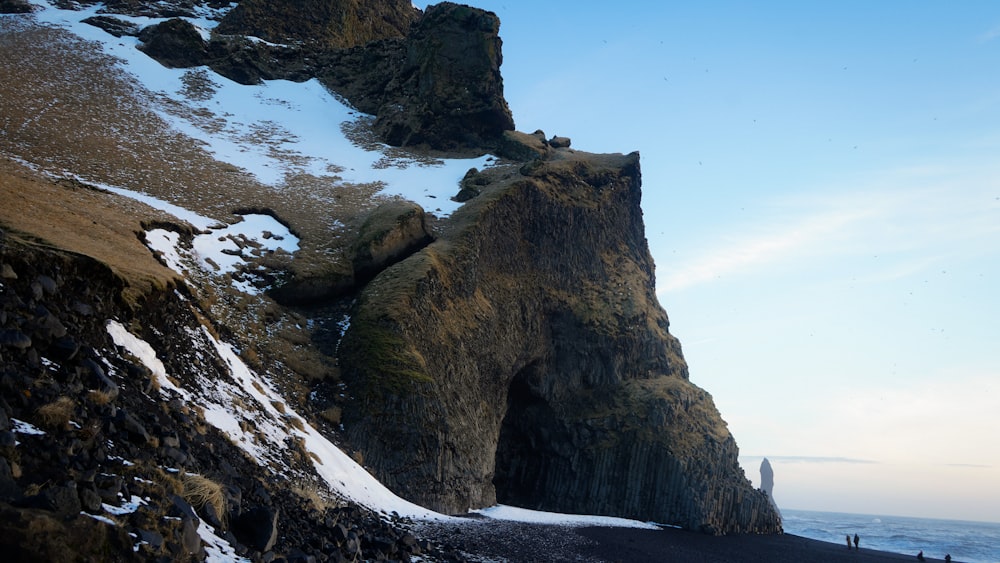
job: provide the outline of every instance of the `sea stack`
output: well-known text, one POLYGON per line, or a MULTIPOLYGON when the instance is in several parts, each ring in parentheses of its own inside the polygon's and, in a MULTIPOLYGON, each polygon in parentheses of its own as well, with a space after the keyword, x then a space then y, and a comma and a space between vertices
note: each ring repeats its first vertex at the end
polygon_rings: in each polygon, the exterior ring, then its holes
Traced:
POLYGON ((775 509, 776 513, 778 509, 773 496, 774 478, 774 473, 768 459, 765 457, 762 461, 760 468, 761 480, 761 490, 765 492, 771 505, 775 509))

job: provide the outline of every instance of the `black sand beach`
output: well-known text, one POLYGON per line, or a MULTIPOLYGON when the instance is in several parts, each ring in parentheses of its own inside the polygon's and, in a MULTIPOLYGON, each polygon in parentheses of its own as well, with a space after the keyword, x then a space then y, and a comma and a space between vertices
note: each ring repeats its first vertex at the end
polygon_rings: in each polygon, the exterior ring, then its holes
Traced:
MULTIPOLYGON (((570 527, 555 525, 483 520, 462 524, 429 524, 436 538, 443 541, 451 548, 467 554, 471 560, 552 563, 559 562, 664 563, 809 563, 832 562, 869 563, 895 561, 917 561, 916 554, 898 554, 862 548, 848 550, 845 545, 809 539, 792 535, 756 535, 712 536, 676 529, 655 530, 606 527, 570 527)), ((936 562, 944 559, 926 556, 926 561, 936 562)))
MULTIPOLYGON (((589 555, 598 560, 623 563, 660 561, 664 562, 721 563, 735 562, 749 563, 758 562, 779 563, 917 561, 916 554, 905 555, 866 549, 850 550, 844 545, 814 540, 792 535, 749 535, 716 537, 679 530, 628 530, 592 527, 577 529, 576 533, 597 543, 589 555)), ((925 561, 942 561, 927 556, 925 561)))

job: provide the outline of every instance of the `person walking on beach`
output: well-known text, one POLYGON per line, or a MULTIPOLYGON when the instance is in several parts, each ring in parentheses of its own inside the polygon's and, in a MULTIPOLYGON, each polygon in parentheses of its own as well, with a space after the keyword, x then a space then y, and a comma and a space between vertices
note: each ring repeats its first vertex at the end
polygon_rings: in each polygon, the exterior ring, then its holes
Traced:
POLYGON ((847 546, 850 551, 851 547, 851 538, 849 534, 847 535, 846 536, 846 540, 847 546))
POLYGON ((856 550, 860 548, 858 546, 859 544, 859 537, 857 533, 856 533, 853 540, 854 544, 856 550))

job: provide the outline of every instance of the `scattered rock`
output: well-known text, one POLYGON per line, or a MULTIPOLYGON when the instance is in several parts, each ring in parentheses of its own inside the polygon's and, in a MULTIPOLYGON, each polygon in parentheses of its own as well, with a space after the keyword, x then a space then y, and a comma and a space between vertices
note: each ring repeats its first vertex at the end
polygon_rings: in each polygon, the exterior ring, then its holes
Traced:
POLYGON ((32 343, 31 338, 20 330, 14 329, 0 329, 0 346, 9 347, 23 350, 31 347, 32 343))
POLYGON ((517 161, 529 161, 548 158, 552 151, 543 133, 539 131, 534 134, 528 134, 512 130, 504 132, 497 146, 496 152, 500 156, 517 161))
POLYGON ((77 515, 81 510, 81 503, 74 483, 70 482, 71 483, 63 486, 53 486, 46 489, 37 495, 28 499, 29 504, 35 507, 54 512, 62 516, 70 516, 77 515))
POLYGON ((138 36, 140 32, 139 26, 112 16, 102 15, 97 15, 81 20, 82 22, 102 29, 115 37, 132 36, 138 36))

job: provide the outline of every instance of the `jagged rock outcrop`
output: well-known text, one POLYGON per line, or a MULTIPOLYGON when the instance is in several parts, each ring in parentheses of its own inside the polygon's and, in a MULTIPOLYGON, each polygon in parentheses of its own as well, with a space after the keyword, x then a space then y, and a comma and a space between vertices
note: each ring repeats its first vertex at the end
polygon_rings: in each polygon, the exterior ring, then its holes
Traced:
POLYGON ((408 0, 243 0, 219 22, 217 31, 222 34, 253 36, 278 44, 304 44, 322 49, 355 47, 375 40, 402 37, 420 13, 408 0))
POLYGON ((410 499, 452 513, 500 501, 538 509, 622 516, 673 524, 711 533, 780 531, 780 524, 765 495, 753 489, 737 464, 737 447, 707 393, 690 383, 679 344, 668 331, 668 319, 655 297, 652 260, 647 249, 640 205, 639 155, 591 155, 558 148, 547 161, 536 160, 519 168, 492 171, 493 182, 455 213, 436 242, 378 275, 366 288, 340 348, 342 374, 354 399, 343 414, 347 434, 364 453, 365 462, 392 488, 410 499))
MULTIPOLYGON (((500 146, 503 134, 514 129, 513 118, 505 100, 500 67, 502 60, 499 19, 491 12, 447 2, 433 5, 422 15, 408 3, 389 2, 366 7, 314 0, 288 3, 263 1, 242 3, 225 17, 207 42, 187 20, 173 19, 141 30, 142 50, 166 66, 187 68, 206 64, 221 75, 246 85, 270 79, 305 80, 316 77, 363 112, 375 115, 375 132, 388 144, 399 146, 424 146, 438 150, 472 150, 480 152, 500 146), (368 22, 379 20, 389 26, 385 31, 348 32, 330 23, 344 18, 368 22), (256 35, 277 41, 276 36, 294 31, 298 40, 291 45, 269 45, 231 34, 256 35), (264 33, 256 26, 266 24, 279 30, 264 33), (318 12, 306 9, 314 5, 324 7, 318 12)), ((136 33, 116 20, 103 17, 89 22, 115 35, 136 33)), ((360 24, 352 23, 346 27, 354 30, 360 24)))
POLYGON ((208 53, 207 45, 194 25, 184 19, 174 18, 146 28, 139 33, 139 37, 143 44, 142 49, 145 53, 165 66, 175 68, 188 68, 203 64, 206 60, 208 53))
POLYGON ((496 145, 504 132, 514 129, 513 119, 503 96, 503 85, 500 70, 502 59, 499 19, 491 12, 443 1, 431 7, 415 22, 404 39, 382 41, 336 54, 320 72, 321 80, 361 110, 376 115, 375 129, 387 143, 398 146, 425 145, 435 149, 488 148, 496 145))

